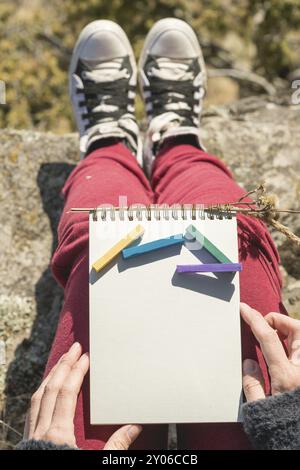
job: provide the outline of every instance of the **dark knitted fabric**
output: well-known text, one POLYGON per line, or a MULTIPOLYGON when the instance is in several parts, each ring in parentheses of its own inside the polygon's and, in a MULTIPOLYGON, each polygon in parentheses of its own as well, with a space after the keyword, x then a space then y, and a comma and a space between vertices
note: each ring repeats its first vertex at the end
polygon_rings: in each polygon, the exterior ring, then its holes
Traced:
POLYGON ((300 450, 300 387, 297 390, 270 397, 266 399, 252 402, 243 405, 244 428, 255 449, 274 450, 300 450))
POLYGON ((16 450, 79 450, 74 448, 73 448, 65 444, 63 445, 56 445, 52 442, 51 441, 47 441, 37 440, 32 439, 30 440, 23 440, 16 446, 16 450))
MULTIPOLYGON (((243 423, 244 429, 252 443, 255 449, 268 450, 300 450, 300 388, 292 392, 286 392, 282 394, 264 399, 244 404, 242 409, 244 422, 243 423)), ((16 447, 17 450, 77 450, 65 445, 56 445, 50 441, 23 440, 16 447)))

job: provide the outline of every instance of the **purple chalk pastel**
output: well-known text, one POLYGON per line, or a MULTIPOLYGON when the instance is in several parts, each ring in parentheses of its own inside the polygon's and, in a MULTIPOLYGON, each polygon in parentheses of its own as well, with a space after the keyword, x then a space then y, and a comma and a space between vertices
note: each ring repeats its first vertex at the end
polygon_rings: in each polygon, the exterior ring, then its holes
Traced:
POLYGON ((213 272, 211 273, 220 272, 235 272, 242 271, 242 264, 238 263, 215 263, 213 264, 206 264, 184 265, 177 265, 176 270, 177 273, 187 273, 208 272, 213 272))

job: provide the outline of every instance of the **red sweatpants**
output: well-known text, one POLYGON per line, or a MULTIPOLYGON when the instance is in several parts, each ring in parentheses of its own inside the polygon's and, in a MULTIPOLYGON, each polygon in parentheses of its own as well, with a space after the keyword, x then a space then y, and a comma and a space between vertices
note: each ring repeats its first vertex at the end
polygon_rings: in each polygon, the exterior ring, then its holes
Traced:
MULTIPOLYGON (((219 159, 202 151, 191 145, 181 145, 165 147, 156 158, 152 178, 152 187, 130 151, 120 142, 94 151, 78 164, 68 179, 63 190, 65 205, 58 229, 59 244, 52 260, 52 267, 55 278, 63 286, 65 294, 64 302, 46 370, 46 375, 63 353, 65 353, 74 341, 81 342, 84 352, 89 350, 88 295, 88 215, 84 213, 67 213, 71 207, 92 207, 107 203, 118 205, 120 196, 127 196, 128 204, 139 203, 145 204, 156 203, 219 203, 238 200, 244 193, 242 189, 234 182, 229 171, 219 159)), ((269 234, 262 222, 239 215, 238 220, 239 244, 239 256, 244 268, 241 274, 241 300, 260 311, 264 315, 272 310, 286 313, 281 303, 281 282, 278 267, 279 257, 269 234)), ((179 449, 245 449, 251 447, 239 423, 229 424, 181 424, 177 426, 179 449)), ((89 380, 87 376, 79 397, 75 420, 75 427, 78 446, 83 449, 101 449, 116 427, 112 426, 93 426, 89 424, 89 380)), ((167 449, 167 425, 146 425, 132 449, 167 449)), ((263 369, 266 382, 268 387, 268 376, 260 352, 248 327, 242 325, 243 358, 258 358, 263 369)))

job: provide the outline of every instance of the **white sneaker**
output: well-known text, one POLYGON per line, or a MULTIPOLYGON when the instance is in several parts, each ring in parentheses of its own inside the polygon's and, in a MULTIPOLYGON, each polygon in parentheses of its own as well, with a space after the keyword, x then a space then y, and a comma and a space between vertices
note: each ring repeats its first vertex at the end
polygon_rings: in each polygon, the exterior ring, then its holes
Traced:
POLYGON ((206 88, 206 73, 204 60, 198 40, 193 30, 188 24, 181 20, 170 18, 166 18, 155 23, 146 38, 139 62, 139 80, 142 93, 146 106, 146 111, 148 119, 148 130, 146 134, 144 146, 144 167, 149 175, 151 172, 152 164, 156 154, 163 141, 167 138, 180 135, 194 135, 199 146, 203 148, 200 141, 199 129, 202 106, 206 88))
POLYGON ((97 140, 115 137, 123 140, 141 162, 142 151, 138 125, 136 121, 134 103, 136 93, 137 69, 132 47, 125 33, 119 25, 109 20, 98 20, 90 23, 82 31, 74 48, 69 71, 69 92, 80 136, 80 147, 81 157, 85 156, 90 145, 97 140))

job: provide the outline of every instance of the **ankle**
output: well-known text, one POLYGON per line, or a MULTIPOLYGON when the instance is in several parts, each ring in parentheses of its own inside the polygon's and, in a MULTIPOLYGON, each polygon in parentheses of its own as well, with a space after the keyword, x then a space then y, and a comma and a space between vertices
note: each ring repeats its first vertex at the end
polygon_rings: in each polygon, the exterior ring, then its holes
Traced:
POLYGON ((196 136, 189 134, 185 135, 182 135, 169 137, 165 139, 164 140, 161 145, 158 151, 165 151, 171 148, 175 147, 179 145, 191 145, 199 149, 200 147, 198 138, 196 136))
POLYGON ((92 142, 88 147, 87 150, 85 157, 86 157, 90 154, 96 150, 116 144, 125 141, 121 138, 113 137, 109 137, 107 138, 102 138, 92 142))

